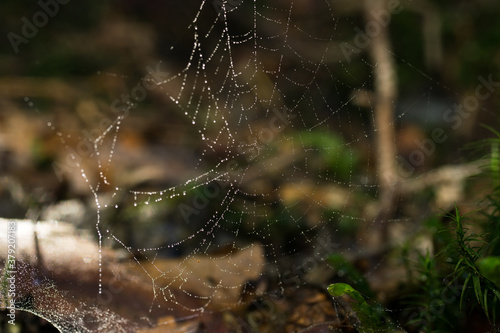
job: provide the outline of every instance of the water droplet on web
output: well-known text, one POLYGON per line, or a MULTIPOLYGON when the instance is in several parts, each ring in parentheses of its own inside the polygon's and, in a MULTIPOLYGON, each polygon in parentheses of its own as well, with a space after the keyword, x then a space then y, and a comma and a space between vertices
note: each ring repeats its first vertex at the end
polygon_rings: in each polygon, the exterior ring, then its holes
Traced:
POLYGON ((88 257, 83 257, 83 259, 84 263, 89 264, 92 262, 92 258, 88 257))

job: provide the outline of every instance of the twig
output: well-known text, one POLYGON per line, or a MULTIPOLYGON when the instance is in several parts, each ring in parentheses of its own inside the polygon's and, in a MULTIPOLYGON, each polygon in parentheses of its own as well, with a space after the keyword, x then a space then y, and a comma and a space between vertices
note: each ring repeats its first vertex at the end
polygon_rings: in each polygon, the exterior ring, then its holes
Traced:
MULTIPOLYGON (((375 243, 383 241, 385 230, 383 221, 389 219, 393 212, 395 199, 397 192, 398 177, 397 176, 395 163, 396 159, 394 117, 393 105, 397 95, 397 80, 395 70, 395 65, 391 50, 392 49, 387 26, 380 25, 379 29, 379 33, 373 36, 369 48, 369 53, 372 60, 375 65, 374 69, 375 91, 374 124, 378 154, 377 165, 378 170, 380 194, 379 198, 380 202, 380 208, 378 216, 370 228, 380 236, 372 238, 375 243)), ((369 22, 374 20, 371 13, 383 11, 387 9, 387 0, 365 0, 365 20, 369 22)))

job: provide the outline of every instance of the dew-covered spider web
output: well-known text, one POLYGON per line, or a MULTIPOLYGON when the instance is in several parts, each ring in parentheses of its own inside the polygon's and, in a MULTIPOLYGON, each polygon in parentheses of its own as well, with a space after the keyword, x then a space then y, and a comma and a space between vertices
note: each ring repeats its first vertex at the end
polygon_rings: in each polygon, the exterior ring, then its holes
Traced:
MULTIPOLYGON (((376 161, 379 154, 374 127, 374 69, 377 65, 367 56, 368 48, 355 44, 356 33, 366 25, 356 5, 342 13, 333 1, 281 1, 233 0, 229 1, 202 1, 178 36, 168 36, 169 46, 163 58, 145 64, 138 80, 104 68, 98 75, 100 79, 124 82, 129 89, 112 98, 101 109, 100 118, 75 139, 53 119, 47 125, 59 137, 69 162, 83 179, 93 199, 91 238, 86 240, 95 245, 83 259, 82 265, 93 265, 92 274, 81 287, 89 290, 96 304, 82 297, 80 316, 63 305, 52 310, 40 306, 34 310, 64 331, 133 331, 146 324, 174 330, 171 322, 186 323, 220 311, 241 311, 252 305, 263 313, 278 313, 286 290, 308 284, 325 288, 330 281, 322 279, 330 268, 326 257, 335 252, 354 258, 361 250, 354 245, 360 235, 353 230, 371 224, 378 214, 379 181, 376 161), (149 140, 156 146, 148 155, 141 155, 134 131, 143 128, 143 119, 156 119, 160 134, 149 140), (126 302, 139 313, 136 318, 118 319, 113 302, 126 302), (144 111, 152 100, 161 101, 162 107, 152 111, 144 111), (122 293, 134 293, 144 296, 137 304, 122 293), (357 46, 357 51, 347 50, 343 43, 357 46), (169 316, 169 320, 157 323, 157 318, 169 316)), ((234 325, 253 327, 255 320, 245 315, 233 315, 234 325)), ((337 312, 328 320, 341 322, 343 301, 337 301, 337 312)), ((408 115, 400 110, 391 126, 408 115)), ((402 65, 412 69, 411 64, 398 59, 402 65)))

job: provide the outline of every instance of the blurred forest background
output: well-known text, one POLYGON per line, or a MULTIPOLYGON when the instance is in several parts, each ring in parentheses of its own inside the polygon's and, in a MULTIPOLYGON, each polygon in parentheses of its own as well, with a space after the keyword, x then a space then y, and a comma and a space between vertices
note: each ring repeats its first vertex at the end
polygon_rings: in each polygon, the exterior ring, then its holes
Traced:
MULTIPOLYGON (((327 92, 312 112, 302 109, 286 130, 287 138, 316 150, 303 166, 304 156, 293 150, 292 163, 286 158, 292 149, 282 141, 275 142, 263 159, 241 161, 248 177, 240 184, 246 193, 264 193, 258 205, 267 206, 262 216, 283 222, 261 227, 258 211, 235 227, 228 223, 217 237, 223 245, 237 229, 242 231, 236 249, 257 243, 276 246, 264 256, 272 266, 294 266, 311 252, 294 223, 277 217, 290 207, 307 228, 332 228, 339 255, 301 279, 301 295, 274 302, 284 317, 278 320, 243 295, 235 296, 236 301, 250 302, 234 318, 259 313, 259 323, 246 328, 220 310, 209 331, 315 331, 313 326, 342 316, 326 295, 326 285, 340 280, 349 282, 386 310, 385 324, 395 330, 415 332, 459 326, 460 331, 485 332, 495 327, 493 321, 476 308, 467 309, 467 315, 459 320, 462 309, 447 303, 443 319, 412 322, 406 308, 425 308, 445 286, 441 281, 450 268, 423 271, 419 264, 442 251, 453 238, 435 239, 438 229, 448 226, 443 212, 454 212, 455 203, 463 214, 480 209, 484 220, 496 222, 496 211, 485 198, 493 193, 499 181, 496 131, 499 127, 500 37, 499 2, 492 0, 468 1, 401 1, 402 11, 392 17, 387 29, 394 74, 387 86, 396 85, 390 104, 395 115, 387 126, 393 128, 393 155, 398 183, 383 178, 380 163, 385 148, 378 146, 382 130, 375 130, 377 105, 380 101, 376 61, 368 46, 347 60, 341 42, 355 43, 356 27, 365 28, 367 5, 363 1, 330 0, 331 14, 324 10, 326 2, 299 0, 293 2, 293 24, 310 28, 317 41, 303 44, 298 35, 289 32, 289 42, 311 63, 328 63, 328 71, 321 70, 313 74, 327 92), (487 80, 494 82, 480 91, 491 93, 472 112, 446 113, 456 104, 463 104, 487 80), (439 286, 417 305, 400 301, 405 294, 416 293, 432 275, 439 286), (301 183, 293 183, 286 169, 300 170, 301 183), (398 194, 384 207, 384 191, 398 194), (364 194, 352 188, 359 184, 366 186, 364 194), (317 131, 309 129, 327 118, 317 131), (325 43, 330 43, 329 52, 324 52, 325 43)), ((94 141, 121 114, 114 111, 115 101, 131 91, 152 68, 164 76, 181 71, 190 59, 194 41, 191 23, 198 13, 201 1, 72 1, 52 7, 54 14, 31 37, 13 37, 12 33, 23 36, 24 17, 33 22, 33 15, 43 9, 38 2, 4 0, 0 6, 2 45, 0 54, 0 218, 63 220, 83 230, 89 230, 95 243, 96 206, 81 168, 91 183, 100 178, 94 147, 81 143, 94 141), (70 154, 79 150, 78 168, 70 154)), ((104 160, 113 149, 113 158, 106 175, 111 187, 102 186, 102 193, 117 187, 126 191, 158 191, 179 185, 211 169, 228 156, 229 143, 208 149, 191 120, 171 98, 180 86, 176 83, 148 90, 146 98, 133 105, 120 124, 115 143, 111 134, 99 148, 104 160)), ((128 250, 112 239, 102 239, 115 258, 150 256, 133 249, 154 248, 186 238, 214 216, 225 198, 216 198, 187 220, 179 205, 191 202, 198 192, 190 190, 187 196, 175 196, 148 210, 135 207, 136 200, 126 195, 102 199, 118 209, 100 211, 101 228, 111 228, 128 250)), ((253 4, 244 0, 226 2, 227 7, 247 6, 228 17, 231 35, 252 27, 253 4)), ((219 1, 209 2, 197 21, 203 33, 215 22, 216 29, 224 30, 219 1)), ((156 251, 159 258, 181 258, 194 255, 188 242, 156 251)), ((304 63, 291 57, 279 68, 284 75, 293 77, 295 69, 302 68, 296 80, 308 81, 304 63)), ((55 269, 49 276, 70 290, 73 277, 55 269)), ((266 96, 271 76, 253 78, 261 99, 266 96)), ((268 280, 255 282, 255 289, 269 291, 276 285, 287 287, 273 279, 272 271, 268 280)), ((343 331, 363 331, 354 318, 344 313, 343 331)), ((235 63, 254 52, 253 42, 234 53, 235 63)), ((301 93, 284 84, 290 103, 302 107, 295 97, 301 93)), ((290 1, 276 0, 272 6, 284 8, 282 20, 286 20, 290 1)), ((473 231, 495 239, 497 230, 479 227, 473 231)), ((112 309, 125 317, 137 320, 136 310, 112 309)), ((233 249, 206 250, 212 259, 233 249)), ((96 274, 88 280, 89 294, 95 293, 96 274)), ((221 128, 207 128, 207 136, 217 137, 221 128)), ((259 128, 261 119, 256 111, 251 127, 259 128)), ((142 298, 146 312, 150 298, 145 290, 142 298)), ((35 324, 23 324, 23 331, 36 331, 35 324)), ((269 56, 266 66, 277 67, 278 63, 269 56)), ((167 314, 154 310, 153 321, 167 314)), ((237 221, 239 212, 233 211, 228 220, 237 221)), ((237 142, 248 140, 243 129, 237 142)), ((267 4, 257 4, 259 10, 265 12, 267 4)), ((224 80, 224 76, 213 76, 209 80, 224 80)), ((236 117, 228 127, 238 127, 236 117)), ((481 255, 500 255, 492 250, 481 255)), ((273 30, 258 32, 272 36, 273 30)), ((193 86, 192 76, 184 84, 193 86)), ((349 301, 338 301, 348 309, 349 301)), ((272 49, 273 39, 264 42, 272 49)), ((122 299, 131 300, 132 291, 122 299)))

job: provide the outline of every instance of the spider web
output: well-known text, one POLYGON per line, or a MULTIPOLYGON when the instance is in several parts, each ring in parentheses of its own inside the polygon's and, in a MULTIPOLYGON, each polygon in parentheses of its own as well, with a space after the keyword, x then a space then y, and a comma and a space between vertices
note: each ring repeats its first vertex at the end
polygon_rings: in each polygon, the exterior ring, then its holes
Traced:
MULTIPOLYGON (((358 147, 368 147, 373 154, 372 109, 356 106, 355 100, 371 88, 373 67, 360 56, 350 61, 339 47, 339 41, 352 39, 354 22, 338 17, 328 0, 311 3, 277 1, 265 2, 245 1, 203 1, 186 31, 193 43, 185 63, 178 69, 167 61, 156 64, 157 71, 146 73, 140 81, 141 91, 131 91, 132 96, 146 95, 151 91, 160 92, 168 101, 164 111, 166 120, 172 114, 180 114, 190 126, 197 156, 192 168, 179 175, 175 185, 159 188, 131 189, 121 185, 110 177, 120 144, 121 130, 132 116, 140 116, 142 97, 112 105, 114 118, 109 126, 92 141, 93 157, 90 162, 96 164, 98 172, 92 175, 76 156, 72 156, 94 197, 97 217, 95 227, 99 248, 99 283, 95 293, 103 294, 104 270, 109 264, 101 253, 105 244, 126 250, 134 260, 134 265, 149 277, 153 294, 151 309, 158 307, 166 311, 179 307, 187 311, 186 320, 201 315, 214 307, 237 308, 246 302, 243 296, 234 297, 236 290, 240 296, 249 288, 246 280, 258 280, 264 276, 275 277, 278 291, 285 287, 290 271, 287 265, 298 258, 314 258, 319 266, 326 255, 346 240, 339 239, 337 221, 358 224, 367 219, 356 205, 361 202, 376 202, 378 187, 372 157, 360 155, 358 147), (116 197, 125 197, 130 205, 147 213, 147 206, 176 205, 176 219, 171 225, 190 232, 160 235, 152 245, 131 246, 106 219, 110 211, 123 208, 124 203, 112 201, 116 197), (184 257, 172 267, 159 264, 163 254, 177 252, 184 257), (212 276, 200 275, 195 265, 207 257, 213 271, 212 276), (179 290, 184 297, 195 299, 195 303, 187 303, 176 294, 179 290), (189 290, 193 285, 203 292, 196 294, 189 290)), ((57 126, 50 122, 48 126, 57 132, 57 126)), ((174 44, 170 50, 174 55, 177 49, 174 44)))
MULTIPOLYGON (((311 131, 320 128, 328 132, 336 130, 330 124, 340 118, 349 101, 339 98, 342 92, 335 86, 342 84, 329 71, 328 57, 330 44, 336 36, 336 21, 327 1, 323 5, 327 15, 331 15, 330 26, 322 36, 315 25, 299 26, 294 23, 294 16, 309 14, 297 12, 292 4, 284 7, 264 5, 250 2, 221 3, 220 11, 215 13, 211 3, 204 1, 188 29, 192 31, 193 45, 187 64, 181 71, 159 82, 155 82, 160 89, 170 86, 176 87, 166 93, 172 103, 191 123, 204 147, 194 169, 199 174, 175 186, 157 191, 130 191, 136 206, 182 197, 189 198, 178 205, 185 223, 204 209, 211 209, 204 199, 210 199, 212 205, 217 207, 206 220, 199 221, 196 230, 188 236, 163 246, 137 249, 152 259, 159 250, 184 246, 193 254, 216 252, 218 247, 229 245, 237 249, 245 249, 245 238, 262 242, 267 260, 277 265, 280 257, 294 254, 294 250, 284 244, 276 244, 272 238, 273 226, 289 222, 296 233, 295 239, 287 239, 287 243, 312 243, 319 233, 329 234, 327 219, 308 224, 302 217, 308 210, 324 206, 322 200, 313 198, 316 187, 325 181, 344 189, 343 205, 349 205, 350 196, 358 189, 350 174, 342 181, 328 171, 315 178, 308 193, 301 193, 310 202, 304 207, 299 207, 299 201, 292 202, 283 198, 282 185, 288 183, 295 184, 297 188, 311 181, 308 162, 321 163, 314 155, 319 147, 307 144, 311 131), (323 46, 314 60, 302 54, 309 40, 323 46), (297 139, 290 134, 297 127, 304 129, 297 139), (275 177, 274 184, 265 184, 267 176, 275 177), (207 166, 206 160, 215 159, 214 166, 207 166), (330 97, 333 82, 335 99, 330 97), (223 241, 217 241, 221 234, 223 241)), ((367 136, 368 130, 363 128, 360 134, 351 129, 350 142, 339 143, 344 147, 327 147, 332 158, 348 158, 348 163, 355 161, 349 147, 367 136)), ((214 293, 204 297, 206 304, 191 311, 204 311, 219 289, 228 288, 219 281, 210 287, 214 293)), ((168 285, 154 289, 165 301, 184 306, 169 296, 168 285)), ((191 276, 201 284, 208 284, 199 278, 191 276)), ((180 279, 189 274, 181 269, 180 279)), ((242 289, 243 285, 230 287, 242 289)), ((106 183, 104 176, 100 181, 106 183)))

